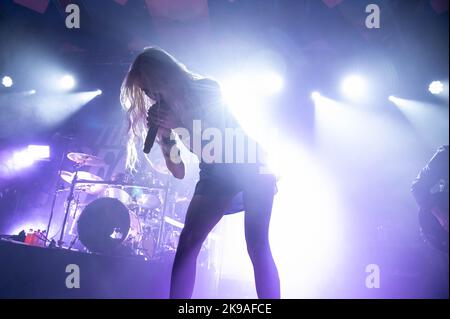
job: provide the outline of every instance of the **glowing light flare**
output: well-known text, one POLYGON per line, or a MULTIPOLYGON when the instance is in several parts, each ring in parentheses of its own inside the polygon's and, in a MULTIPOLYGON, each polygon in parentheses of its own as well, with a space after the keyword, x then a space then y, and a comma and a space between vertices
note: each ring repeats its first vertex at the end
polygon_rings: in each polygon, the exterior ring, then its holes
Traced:
POLYGON ((60 85, 61 89, 66 90, 70 90, 74 88, 76 84, 76 82, 73 76, 69 75, 64 75, 60 80, 60 85))
POLYGON ((314 101, 320 98, 321 96, 321 94, 317 91, 315 91, 311 93, 311 99, 314 101))
POLYGON ((3 86, 8 88, 12 86, 13 85, 13 81, 11 77, 9 76, 4 76, 2 79, 2 84, 3 86))
MULTIPOLYGON (((279 274, 282 279, 282 294, 283 298, 321 297, 329 275, 331 279, 342 263, 343 257, 344 243, 342 237, 339 216, 343 211, 336 189, 332 180, 317 160, 299 145, 284 143, 279 143, 277 147, 269 161, 269 165, 279 172, 281 177, 277 184, 278 192, 275 196, 270 229, 270 238, 273 255, 278 266, 279 274), (310 244, 313 237, 314 245, 310 244)), ((245 283, 252 283, 253 279, 251 264, 246 251, 244 232, 244 214, 228 215, 224 224, 222 276, 245 283)), ((255 293, 249 296, 244 295, 238 297, 256 297, 255 293)))
POLYGON ((366 80, 362 77, 358 75, 350 75, 345 78, 342 83, 341 87, 342 93, 346 96, 351 99, 358 100, 365 96, 367 93, 367 85, 366 80))
POLYGON ((18 151, 14 152, 12 157, 9 162, 9 167, 15 170, 18 170, 29 167, 34 163, 34 159, 28 152, 28 150, 21 150, 23 151, 18 151))
POLYGON ((253 73, 246 73, 230 76, 221 82, 223 96, 228 106, 247 133, 256 139, 257 132, 263 129, 267 124, 266 112, 263 110, 268 107, 267 102, 268 98, 280 92, 284 85, 282 77, 274 71, 267 70, 253 73))
POLYGON ((441 94, 444 90, 444 84, 440 81, 434 81, 432 82, 431 82, 428 89, 431 94, 436 95, 441 94))
POLYGON ((6 168, 10 171, 19 171, 26 168, 31 167, 36 161, 49 159, 50 155, 50 147, 41 145, 30 145, 26 148, 21 150, 14 151, 10 157, 6 162, 6 168))
POLYGON ((260 88, 261 92, 265 92, 265 95, 269 94, 270 95, 275 94, 281 91, 284 85, 282 77, 274 72, 266 72, 268 73, 264 73, 259 77, 255 78, 257 87, 260 88))

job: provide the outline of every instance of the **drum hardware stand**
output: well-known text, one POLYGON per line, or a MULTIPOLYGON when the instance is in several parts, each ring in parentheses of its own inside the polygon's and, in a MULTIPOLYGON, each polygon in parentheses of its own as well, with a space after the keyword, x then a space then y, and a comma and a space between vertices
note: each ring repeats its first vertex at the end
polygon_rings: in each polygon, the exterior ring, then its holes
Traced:
POLYGON ((64 151, 60 160, 59 165, 57 180, 56 184, 57 184, 53 197, 52 201, 51 210, 49 218, 47 227, 47 231, 46 233, 48 238, 50 238, 50 230, 52 219, 53 219, 54 211, 55 206, 58 193, 63 189, 62 184, 59 184, 62 168, 63 162, 66 156, 67 151, 64 151))
POLYGON ((71 241, 69 246, 68 249, 69 250, 71 250, 73 246, 76 242, 78 238, 78 236, 75 236, 72 241, 71 241))
POLYGON ((77 211, 79 206, 80 200, 80 194, 78 191, 75 202, 75 206, 73 214, 73 219, 76 219, 77 215, 77 211))
POLYGON ((163 251, 162 247, 161 247, 164 230, 165 223, 165 219, 167 207, 167 203, 168 195, 170 187, 170 175, 167 176, 165 191, 164 202, 164 203, 162 211, 161 220, 161 225, 159 229, 155 252, 159 253, 163 251))
POLYGON ((75 171, 70 190, 67 200, 67 204, 65 213, 61 230, 60 237, 58 243, 58 245, 61 249, 63 244, 63 240, 67 218, 70 212, 70 207, 71 203, 74 198, 74 193, 75 185, 77 184, 78 174, 78 170, 80 166, 81 165, 77 164, 75 166, 74 164, 75 171))
POLYGON ((54 192, 51 206, 51 210, 48 222, 46 234, 47 234, 47 240, 50 241, 52 240, 49 233, 54 213, 54 209, 56 204, 56 200, 58 196, 59 193, 64 191, 68 189, 66 189, 64 188, 62 184, 61 184, 59 185, 58 185, 54 192))

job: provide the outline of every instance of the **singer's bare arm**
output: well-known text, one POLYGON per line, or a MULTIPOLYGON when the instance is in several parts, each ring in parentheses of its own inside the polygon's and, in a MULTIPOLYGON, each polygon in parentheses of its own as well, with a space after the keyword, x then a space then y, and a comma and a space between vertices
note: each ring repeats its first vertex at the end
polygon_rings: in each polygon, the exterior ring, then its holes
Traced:
POLYGON ((178 179, 183 179, 185 175, 185 167, 183 162, 180 156, 180 151, 176 144, 176 143, 172 130, 160 127, 158 130, 157 139, 157 143, 160 145, 165 161, 167 167, 174 177, 178 179))

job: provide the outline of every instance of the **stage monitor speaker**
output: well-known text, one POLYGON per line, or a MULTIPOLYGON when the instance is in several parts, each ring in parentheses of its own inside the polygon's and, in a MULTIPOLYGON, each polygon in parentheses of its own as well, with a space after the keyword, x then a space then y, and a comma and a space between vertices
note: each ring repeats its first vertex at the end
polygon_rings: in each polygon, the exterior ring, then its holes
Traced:
POLYGON ((67 298, 94 298, 98 299, 123 298, 127 299, 136 298, 168 298, 171 266, 164 262, 152 262, 136 257, 120 257, 97 255, 60 249, 54 249, 28 246, 24 244, 0 240, 0 298, 50 298, 54 299, 67 298))

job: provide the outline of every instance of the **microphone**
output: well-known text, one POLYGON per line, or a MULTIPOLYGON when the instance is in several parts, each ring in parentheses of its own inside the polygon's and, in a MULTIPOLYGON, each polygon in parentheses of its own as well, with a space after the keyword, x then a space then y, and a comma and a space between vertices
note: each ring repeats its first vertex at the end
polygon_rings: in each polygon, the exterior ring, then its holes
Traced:
POLYGON ((159 128, 158 126, 154 124, 150 124, 147 135, 145 140, 144 147, 144 153, 148 154, 153 146, 154 143, 156 138, 157 133, 159 128))
MULTIPOLYGON (((149 126, 148 131, 144 144, 144 148, 143 152, 147 154, 149 153, 154 144, 159 127, 159 126, 152 123, 150 123, 149 126)), ((159 101, 157 107, 161 106, 160 105, 160 102, 159 101)))

